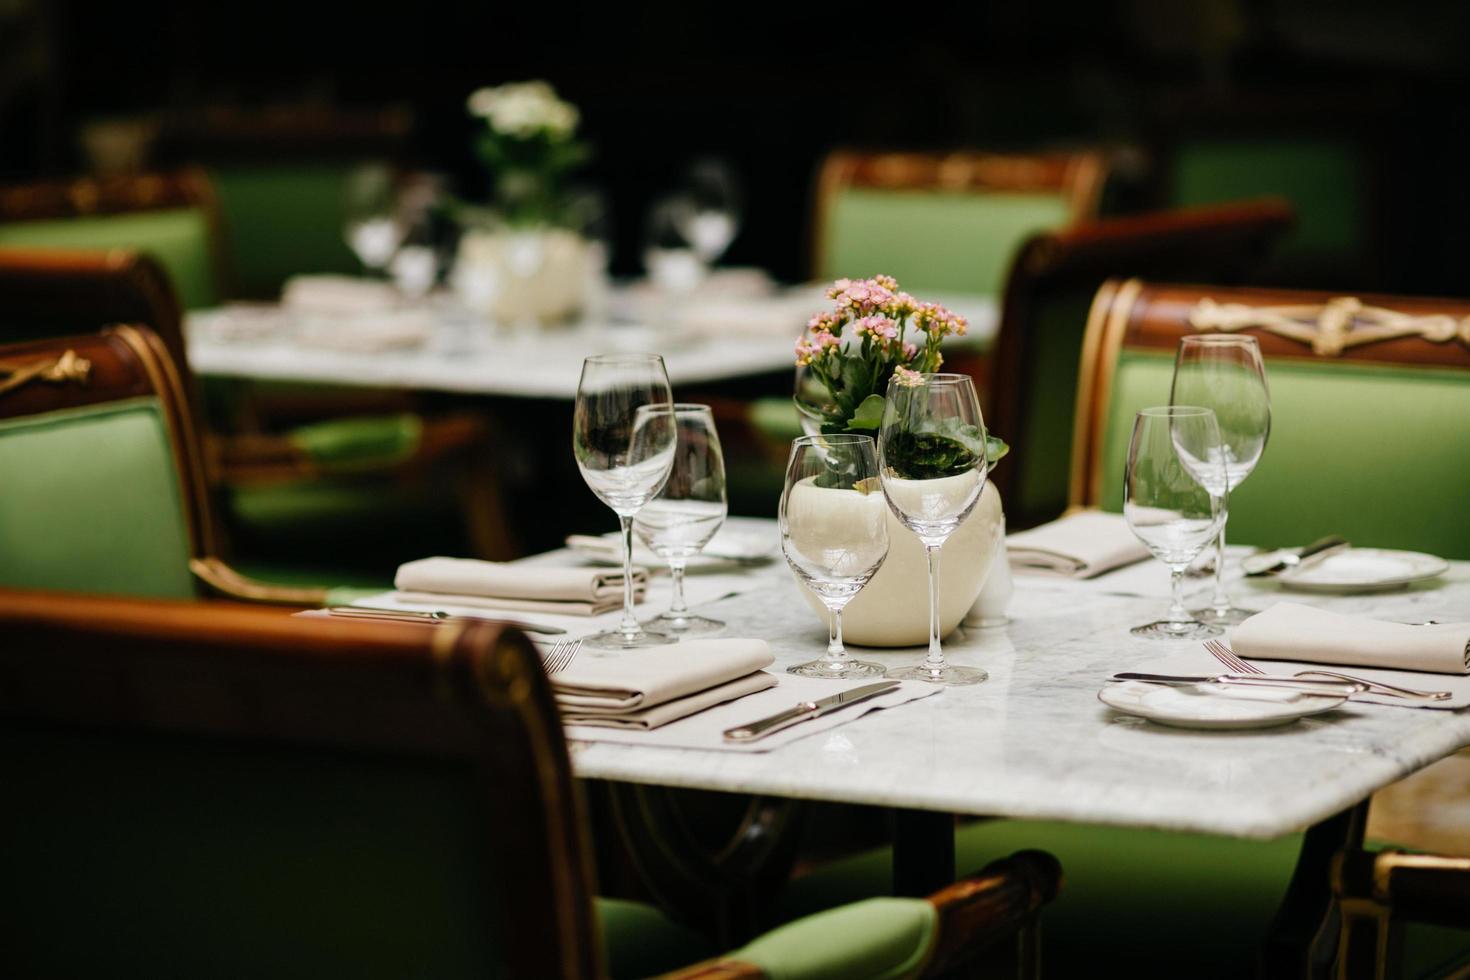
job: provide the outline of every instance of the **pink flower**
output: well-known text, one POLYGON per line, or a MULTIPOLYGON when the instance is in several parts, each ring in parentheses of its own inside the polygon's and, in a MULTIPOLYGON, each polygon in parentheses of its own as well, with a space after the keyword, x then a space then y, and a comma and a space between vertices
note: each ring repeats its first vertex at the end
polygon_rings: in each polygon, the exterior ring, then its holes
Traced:
POLYGON ((874 314, 856 320, 853 324, 854 332, 860 336, 867 334, 877 339, 886 341, 896 339, 898 335, 898 326, 896 322, 882 315, 874 314))
POLYGON ((964 335, 968 325, 965 318, 937 304, 929 303, 920 303, 914 313, 914 324, 934 337, 942 337, 948 334, 964 335))
POLYGON ((924 375, 918 372, 909 369, 903 366, 895 368, 894 379, 901 385, 912 387, 920 386, 924 384, 924 375))
POLYGON ((911 361, 917 355, 918 349, 916 345, 911 342, 903 343, 902 352, 904 360, 911 361))

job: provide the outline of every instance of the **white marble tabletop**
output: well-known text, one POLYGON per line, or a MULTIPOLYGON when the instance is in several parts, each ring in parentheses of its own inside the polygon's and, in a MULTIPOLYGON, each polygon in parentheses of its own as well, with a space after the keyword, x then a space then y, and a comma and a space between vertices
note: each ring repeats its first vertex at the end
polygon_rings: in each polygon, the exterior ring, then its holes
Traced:
MULTIPOLYGON (((986 667, 991 680, 856 720, 762 755, 574 742, 574 768, 583 777, 983 815, 1074 821, 1270 838, 1302 829, 1360 801, 1383 786, 1470 743, 1470 712, 1354 704, 1280 728, 1238 732, 1200 732, 1169 728, 1110 710, 1095 697, 1106 676, 1177 655, 1184 643, 1133 638, 1127 628, 1159 617, 1166 601, 1053 588, 1018 576, 1009 626, 954 635, 945 645, 955 662, 986 667)), ((763 637, 770 642, 779 668, 821 654, 826 626, 801 602, 784 561, 751 571, 762 580, 759 588, 700 608, 729 624, 728 635, 763 637)), ((1442 579, 1412 589, 1369 596, 1286 595, 1273 583, 1239 582, 1234 587, 1242 604, 1259 608, 1281 598, 1397 621, 1462 620, 1470 603, 1470 562, 1458 562, 1442 579)), ((920 660, 919 650, 861 651, 863 657, 895 666, 920 660)))
MULTIPOLYGON (((252 340, 229 338, 217 325, 220 311, 200 311, 189 317, 188 353, 193 370, 200 375, 266 380, 388 387, 510 397, 574 399, 583 359, 590 354, 623 351, 662 352, 675 391, 684 386, 794 370, 793 346, 808 317, 830 305, 814 287, 794 287, 734 308, 724 303, 725 323, 705 309, 683 322, 675 320, 658 326, 606 316, 563 327, 517 329, 494 326, 444 304, 432 304, 432 324, 424 344, 392 350, 357 351, 310 346, 288 325, 252 340)), ((982 296, 934 296, 970 319, 968 335, 957 341, 983 350, 994 336, 998 312, 994 299, 982 296)))

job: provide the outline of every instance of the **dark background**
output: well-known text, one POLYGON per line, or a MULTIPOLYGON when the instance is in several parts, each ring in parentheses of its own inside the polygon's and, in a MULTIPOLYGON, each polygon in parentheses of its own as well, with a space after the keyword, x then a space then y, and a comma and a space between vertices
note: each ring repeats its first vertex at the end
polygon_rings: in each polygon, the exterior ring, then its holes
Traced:
POLYGON ((811 174, 824 152, 834 147, 1030 147, 1100 142, 1139 147, 1137 179, 1122 182, 1110 204, 1118 210, 1146 206, 1152 193, 1145 164, 1179 132, 1247 121, 1350 135, 1382 155, 1382 180, 1372 193, 1386 247, 1371 285, 1403 292, 1470 294, 1470 212, 1465 131, 1470 4, 1299 0, 1121 0, 944 4, 609 2, 473 3, 423 0, 386 6, 269 2, 13 0, 0 8, 0 178, 70 174, 84 167, 75 132, 85 119, 210 106, 308 102, 354 107, 404 102, 414 109, 416 163, 447 172, 468 195, 484 181, 471 158, 463 97, 476 86, 543 77, 583 110, 584 133, 598 153, 586 176, 608 194, 616 227, 615 271, 634 272, 644 209, 697 154, 719 154, 737 165, 748 195, 746 223, 729 261, 764 266, 785 279, 803 276, 811 174))

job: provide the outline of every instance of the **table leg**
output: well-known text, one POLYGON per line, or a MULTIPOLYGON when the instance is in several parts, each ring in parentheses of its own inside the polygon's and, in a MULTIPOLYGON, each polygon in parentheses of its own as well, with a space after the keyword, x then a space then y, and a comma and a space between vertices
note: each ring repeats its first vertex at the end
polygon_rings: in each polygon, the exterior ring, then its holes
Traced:
POLYGON ((1343 848, 1358 848, 1362 845, 1369 804, 1366 800, 1313 826, 1307 831, 1296 866, 1281 905, 1272 921, 1261 953, 1260 975, 1267 978, 1317 978, 1327 976, 1335 950, 1339 924, 1331 891, 1330 868, 1333 855, 1343 848))
POLYGON ((955 816, 947 813, 899 809, 894 811, 892 860, 893 892, 896 896, 924 897, 955 881, 955 816))

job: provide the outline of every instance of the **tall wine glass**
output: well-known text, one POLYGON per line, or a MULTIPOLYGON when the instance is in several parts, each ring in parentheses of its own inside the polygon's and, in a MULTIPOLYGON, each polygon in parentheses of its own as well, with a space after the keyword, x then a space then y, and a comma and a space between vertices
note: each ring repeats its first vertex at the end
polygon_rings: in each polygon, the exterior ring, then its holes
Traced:
POLYGON ((1210 606, 1193 612, 1200 621, 1220 625, 1235 625, 1254 613, 1233 606, 1224 585, 1225 539, 1229 495, 1251 474, 1262 454, 1269 435, 1271 419, 1270 401, 1259 344, 1254 337, 1223 335, 1201 335, 1182 338, 1176 356, 1170 403, 1205 407, 1214 410, 1219 428, 1224 466, 1224 483, 1211 489, 1223 499, 1221 525, 1216 544, 1214 590, 1210 606))
POLYGON ((674 404, 670 409, 677 436, 672 470, 661 491, 638 512, 633 525, 641 540, 670 566, 673 594, 668 611, 643 623, 646 629, 683 636, 702 635, 720 631, 725 623, 689 612, 684 598, 684 574, 687 560, 699 553, 724 523, 727 513, 726 484, 722 453, 711 409, 708 405, 674 404))
POLYGON ((392 172, 386 167, 379 165, 365 165, 352 172, 347 179, 344 194, 344 239, 367 271, 378 276, 384 275, 401 244, 406 230, 399 211, 397 193, 392 172))
POLYGON ((876 486, 878 471, 876 448, 872 436, 856 434, 802 436, 793 442, 778 510, 783 553, 796 576, 815 593, 829 611, 829 643, 825 657, 788 668, 794 674, 842 679, 881 676, 885 671, 883 665, 853 659, 842 644, 841 611, 879 570, 890 548, 885 503, 876 486))
POLYGON ((888 504, 901 523, 917 535, 928 553, 930 607, 929 654, 922 664, 889 672, 892 677, 952 685, 981 683, 989 676, 983 669, 948 665, 944 660, 940 640, 939 568, 942 545, 972 511, 981 494, 987 476, 986 435, 978 399, 969 375, 897 373, 889 383, 879 439, 881 484, 888 504))
POLYGON ((729 247, 738 233, 741 215, 741 195, 738 178, 733 168, 726 162, 716 158, 706 158, 695 161, 689 169, 684 193, 677 199, 681 204, 675 214, 684 238, 689 241, 705 266, 713 266, 729 247))
POLYGON ((624 579, 624 612, 618 628, 584 638, 584 644, 599 649, 628 649, 674 642, 677 638, 644 630, 635 617, 632 572, 632 531, 635 514, 664 487, 674 460, 676 439, 670 386, 662 357, 650 354, 617 354, 588 357, 584 362, 574 410, 573 450, 580 471, 591 490, 619 516, 622 534, 624 579))
POLYGON ((1141 410, 1135 418, 1126 464, 1124 514, 1130 527, 1156 557, 1170 568, 1172 579, 1172 603, 1165 619, 1131 629, 1133 635, 1157 639, 1201 639, 1221 634, 1221 628, 1193 619, 1183 603, 1183 575, 1189 565, 1217 535, 1224 518, 1222 497, 1215 491, 1225 479, 1219 429, 1212 410, 1194 406, 1170 406, 1141 410))

